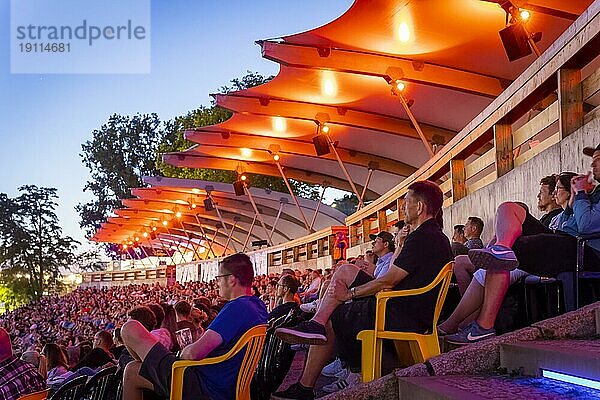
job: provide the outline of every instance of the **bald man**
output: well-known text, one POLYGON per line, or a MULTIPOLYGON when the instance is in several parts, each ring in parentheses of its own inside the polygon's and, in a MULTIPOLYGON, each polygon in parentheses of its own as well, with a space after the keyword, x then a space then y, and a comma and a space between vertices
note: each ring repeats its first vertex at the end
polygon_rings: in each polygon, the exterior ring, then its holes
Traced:
POLYGON ((2 328, 0 328, 0 400, 15 400, 24 395, 46 389, 45 381, 33 365, 17 358, 13 355, 11 342, 8 333, 2 328))

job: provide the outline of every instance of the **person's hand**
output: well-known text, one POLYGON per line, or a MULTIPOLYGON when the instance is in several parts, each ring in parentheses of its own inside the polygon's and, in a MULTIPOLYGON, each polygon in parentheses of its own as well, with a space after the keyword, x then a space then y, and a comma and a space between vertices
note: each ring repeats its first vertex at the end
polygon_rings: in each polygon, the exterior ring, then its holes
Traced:
POLYGON ((588 175, 580 175, 573 177, 571 180, 571 187, 572 195, 573 195, 582 190, 589 192, 595 187, 589 182, 588 175))
POLYGON ((410 233, 411 229, 410 230, 410 225, 406 224, 405 224, 403 228, 399 231, 395 237, 395 243, 396 247, 400 247, 404 242, 406 238, 410 233))
POLYGON ((349 290, 347 286, 342 282, 338 280, 329 285, 328 290, 329 294, 335 299, 341 302, 344 302, 351 299, 351 295, 349 290))

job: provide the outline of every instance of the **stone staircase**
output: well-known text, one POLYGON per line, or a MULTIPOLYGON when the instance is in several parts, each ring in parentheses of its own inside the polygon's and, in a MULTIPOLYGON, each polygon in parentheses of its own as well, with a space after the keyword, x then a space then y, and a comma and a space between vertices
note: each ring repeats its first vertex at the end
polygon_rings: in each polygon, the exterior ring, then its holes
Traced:
POLYGON ((375 381, 324 397, 329 400, 380 399, 409 399, 413 400, 472 399, 600 399, 600 390, 558 381, 541 376, 541 370, 547 370, 600 382, 600 302, 554 318, 536 323, 529 327, 482 342, 453 350, 431 359, 425 363, 398 370, 375 381))

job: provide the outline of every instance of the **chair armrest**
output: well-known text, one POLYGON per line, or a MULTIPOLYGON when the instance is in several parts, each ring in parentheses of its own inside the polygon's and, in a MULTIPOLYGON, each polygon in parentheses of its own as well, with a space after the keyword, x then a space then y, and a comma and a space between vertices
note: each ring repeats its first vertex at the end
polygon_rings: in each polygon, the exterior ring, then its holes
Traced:
POLYGON ((586 241, 596 239, 600 239, 600 232, 595 233, 586 235, 581 235, 577 236, 577 240, 580 241, 586 241))
POLYGON ((387 299, 395 297, 403 297, 419 295, 427 292, 431 289, 428 287, 422 287, 424 288, 413 289, 397 290, 395 291, 387 290, 379 292, 376 295, 377 300, 383 299, 387 299))

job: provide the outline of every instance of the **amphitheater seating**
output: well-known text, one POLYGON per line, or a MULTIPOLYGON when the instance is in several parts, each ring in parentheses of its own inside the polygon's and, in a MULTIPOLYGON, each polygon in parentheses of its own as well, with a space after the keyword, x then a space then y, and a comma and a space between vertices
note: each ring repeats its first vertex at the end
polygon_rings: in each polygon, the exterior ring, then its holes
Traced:
POLYGON ((250 400, 250 385, 259 360, 261 356, 266 334, 267 324, 256 326, 247 331, 238 341, 230 351, 223 355, 218 357, 208 358, 198 361, 179 360, 174 363, 172 369, 171 391, 170 400, 180 400, 182 397, 184 373, 186 368, 190 367, 220 363, 232 357, 246 347, 246 351, 240 369, 238 376, 236 391, 236 400, 250 400))
POLYGON ((49 392, 49 389, 45 389, 47 390, 44 390, 28 394, 20 397, 18 400, 44 400, 46 399, 49 392))
POLYGON ((63 385, 55 392, 49 397, 49 400, 81 400, 83 396, 84 391, 87 380, 87 376, 80 376, 63 385))
POLYGON ((443 268, 433 282, 423 288, 406 290, 390 291, 384 291, 377 294, 375 325, 374 330, 364 330, 359 333, 357 338, 362 341, 362 359, 361 366, 363 382, 368 382, 381 377, 382 349, 383 339, 390 339, 396 341, 405 341, 409 343, 410 349, 415 362, 422 362, 433 356, 440 354, 440 350, 436 326, 441 311, 446 297, 453 271, 454 262, 450 262, 443 268), (421 334, 406 332, 385 331, 386 303, 391 298, 420 295, 439 287, 439 291, 434 312, 432 329, 430 334, 421 334))
POLYGON ((118 367, 114 366, 112 367, 104 368, 91 377, 89 379, 85 385, 83 397, 86 400, 109 400, 110 390, 118 367))

